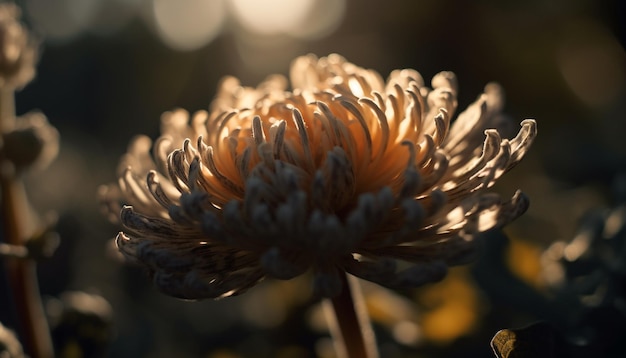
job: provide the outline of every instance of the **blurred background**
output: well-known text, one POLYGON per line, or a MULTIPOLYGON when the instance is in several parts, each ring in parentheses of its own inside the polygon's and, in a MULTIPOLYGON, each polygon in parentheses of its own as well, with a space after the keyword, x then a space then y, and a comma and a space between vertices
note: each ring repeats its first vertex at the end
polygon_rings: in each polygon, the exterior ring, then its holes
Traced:
MULTIPOLYGON (((40 286, 53 316, 72 300, 62 292, 79 290, 105 297, 111 309, 100 309, 101 321, 77 328, 80 342, 60 328, 56 337, 62 344, 87 353, 84 343, 96 346, 90 356, 141 357, 332 357, 332 348, 319 306, 310 300, 306 278, 287 282, 266 281, 243 296, 218 301, 184 302, 159 294, 142 271, 117 260, 111 241, 119 229, 101 214, 96 199, 97 186, 116 180, 116 166, 130 139, 137 134, 158 135, 160 113, 179 107, 192 111, 208 108, 220 77, 234 74, 251 87, 271 73, 287 74, 290 61, 298 55, 339 53, 357 65, 377 70, 385 77, 395 68, 415 68, 428 80, 442 69, 456 72, 460 85, 459 110, 472 103, 490 80, 502 83, 507 95, 506 111, 516 124, 529 117, 538 120, 539 137, 523 162, 495 188, 508 197, 519 187, 532 199, 528 213, 504 231, 486 234, 482 259, 469 267, 453 269, 443 283, 408 292, 391 292, 366 284, 367 299, 383 357, 494 357, 488 342, 499 329, 523 327, 541 321, 549 323, 558 339, 618 358, 624 351, 609 332, 626 328, 626 242, 624 230, 626 194, 626 58, 624 47, 626 12, 624 1, 566 0, 547 1, 346 0, 20 0, 24 20, 42 43, 37 78, 16 95, 18 115, 36 109, 42 111, 62 135, 59 158, 44 172, 32 173, 27 182, 30 200, 38 212, 57 211, 62 242, 54 257, 40 264, 40 286)), ((0 320, 10 327, 14 319, 10 309, 1 309, 0 320)), ((1 296, 2 307, 10 307, 6 293, 1 296)))

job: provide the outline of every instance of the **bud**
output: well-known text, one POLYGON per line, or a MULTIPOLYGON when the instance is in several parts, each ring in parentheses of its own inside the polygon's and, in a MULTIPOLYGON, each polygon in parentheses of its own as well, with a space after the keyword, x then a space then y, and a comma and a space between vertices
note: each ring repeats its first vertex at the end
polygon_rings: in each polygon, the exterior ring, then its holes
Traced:
POLYGON ((39 112, 30 112, 22 116, 17 118, 15 127, 12 131, 2 134, 2 141, 0 145, 0 152, 3 157, 13 164, 15 171, 19 173, 28 168, 33 166, 41 168, 45 167, 56 157, 59 147, 59 135, 57 130, 49 124, 45 116, 39 112))
POLYGON ((23 88, 35 76, 35 64, 37 56, 36 46, 28 31, 19 21, 21 14, 20 9, 13 4, 0 4, 0 87, 9 87, 15 89, 23 88))

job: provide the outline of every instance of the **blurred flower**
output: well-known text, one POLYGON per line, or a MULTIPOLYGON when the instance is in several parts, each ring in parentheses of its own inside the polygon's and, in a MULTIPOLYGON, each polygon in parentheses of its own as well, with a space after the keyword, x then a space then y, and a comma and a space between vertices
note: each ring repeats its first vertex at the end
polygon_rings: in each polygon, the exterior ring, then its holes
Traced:
POLYGON ((287 82, 282 76, 273 76, 256 88, 242 87, 235 78, 224 78, 210 112, 199 111, 191 117, 182 109, 162 115, 162 134, 150 155, 151 142, 145 137, 135 139, 121 163, 119 186, 103 187, 101 193, 110 213, 118 213, 120 201, 127 205, 120 212, 125 231, 117 236, 118 247, 126 257, 149 268, 157 286, 166 293, 181 298, 214 298, 242 293, 267 276, 286 280, 313 269, 315 292, 328 297, 340 291, 340 275, 346 272, 391 288, 415 287, 442 279, 449 265, 462 264, 473 258, 476 234, 507 223, 526 211, 528 200, 519 191, 507 202, 485 190, 522 159, 537 133, 534 120, 525 120, 516 138, 502 139, 497 129, 503 123, 501 89, 493 83, 450 127, 450 121, 456 108, 457 83, 454 74, 445 71, 432 78, 433 90, 425 86, 420 74, 413 70, 394 70, 385 83, 377 72, 360 68, 337 55, 319 59, 312 55, 295 59, 291 68, 292 92, 285 90, 287 82))
POLYGON ((0 86, 4 87, 21 88, 31 80, 35 74, 36 49, 32 39, 29 35, 28 31, 19 23, 20 13, 20 9, 14 4, 4 3, 0 5, 0 86))
POLYGON ((23 352, 22 346, 19 341, 16 337, 14 332, 5 327, 4 325, 0 324, 0 357, 5 358, 22 358, 26 357, 23 352))
POLYGON ((14 91, 22 88, 34 77, 37 53, 33 38, 29 34, 28 30, 18 22, 21 14, 20 8, 13 4, 0 3, 0 160, 5 164, 6 159, 12 166, 12 170, 19 172, 34 165, 45 166, 55 157, 58 151, 58 133, 55 128, 49 125, 45 116, 38 112, 32 112, 20 117, 15 117, 14 91))
POLYGON ((2 134, 0 145, 0 153, 13 164, 14 168, 19 172, 32 167, 42 169, 46 167, 56 158, 59 148, 59 136, 58 132, 47 120, 46 116, 40 112, 29 112, 22 116, 16 118, 14 126, 10 131, 2 134))

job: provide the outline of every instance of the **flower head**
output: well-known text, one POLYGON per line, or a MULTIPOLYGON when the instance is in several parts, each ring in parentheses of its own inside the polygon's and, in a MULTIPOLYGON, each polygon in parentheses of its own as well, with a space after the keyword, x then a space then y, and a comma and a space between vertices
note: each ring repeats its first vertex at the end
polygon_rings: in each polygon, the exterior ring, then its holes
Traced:
POLYGON ((414 287, 443 278, 449 265, 464 263, 473 258, 476 234, 508 223, 526 210, 529 201, 519 192, 506 202, 487 190, 504 173, 521 160, 536 135, 535 121, 526 119, 516 137, 504 140, 496 129, 501 123, 502 93, 497 85, 488 85, 485 92, 450 125, 456 106, 457 80, 451 72, 441 72, 432 79, 432 89, 425 86, 421 75, 413 70, 395 70, 385 82, 377 72, 363 69, 334 54, 322 59, 311 55, 295 59, 290 74, 293 91, 286 91, 287 80, 275 75, 255 88, 243 87, 235 78, 224 78, 209 112, 199 111, 190 117, 183 109, 165 113, 162 118, 162 135, 153 146, 145 136, 134 140, 122 161, 118 186, 104 187, 102 193, 110 212, 117 213, 119 200, 127 205, 120 210, 124 231, 116 238, 120 250, 126 257, 147 267, 161 290, 170 295, 186 298, 213 298, 241 293, 267 276, 286 280, 312 270, 317 293, 330 297, 340 290, 339 275, 346 272, 391 288, 414 287))

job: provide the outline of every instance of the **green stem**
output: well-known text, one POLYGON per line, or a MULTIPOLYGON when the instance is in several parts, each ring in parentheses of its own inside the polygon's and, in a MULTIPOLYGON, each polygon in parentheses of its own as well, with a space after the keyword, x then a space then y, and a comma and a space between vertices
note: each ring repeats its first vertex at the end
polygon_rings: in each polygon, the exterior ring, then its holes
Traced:
POLYGON ((342 277, 342 290, 339 295, 330 299, 330 306, 328 310, 334 313, 328 317, 331 324, 331 330, 339 357, 352 358, 374 358, 378 357, 375 340, 371 325, 358 280, 354 277, 344 274, 342 277))
MULTIPOLYGON (((8 278, 15 305, 22 338, 25 350, 34 358, 51 358, 54 354, 48 326, 40 296, 37 279, 36 266, 34 260, 24 259, 5 258, 8 278)), ((30 234, 27 219, 30 214, 25 189, 21 180, 17 177, 12 164, 4 159, 0 153, 0 195, 1 200, 3 237, 7 244, 18 246, 22 246, 30 234)), ((0 89, 0 134, 13 129, 15 125, 13 90, 0 89)))

